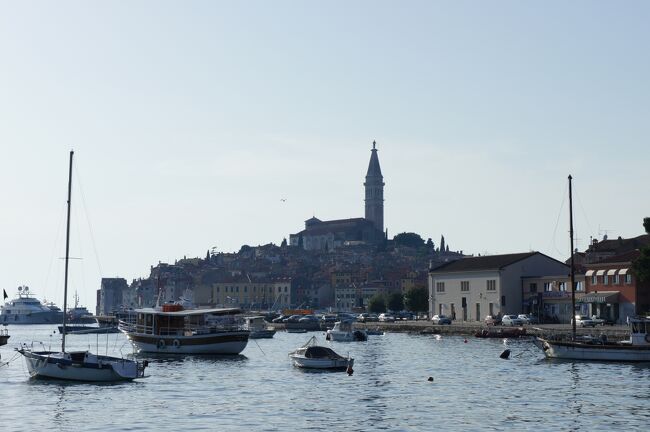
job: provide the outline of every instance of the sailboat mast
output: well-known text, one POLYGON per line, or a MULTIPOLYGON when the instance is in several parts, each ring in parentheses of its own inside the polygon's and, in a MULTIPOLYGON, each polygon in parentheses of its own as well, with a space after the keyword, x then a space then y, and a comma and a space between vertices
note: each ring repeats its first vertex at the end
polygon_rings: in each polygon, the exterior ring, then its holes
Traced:
POLYGON ((570 175, 568 176, 569 184, 569 193, 570 231, 570 246, 571 250, 570 263, 570 275, 571 293, 572 307, 571 311, 572 323, 572 337, 575 341, 576 335, 575 303, 575 292, 576 288, 575 283, 574 250, 574 240, 573 221, 572 198, 572 176, 570 175))
POLYGON ((71 201, 72 167, 74 151, 70 151, 69 174, 68 190, 67 211, 66 245, 65 258, 64 292, 63 313, 62 343, 62 352, 65 352, 66 324, 67 306, 68 273, 69 255, 70 231, 71 205, 71 201))

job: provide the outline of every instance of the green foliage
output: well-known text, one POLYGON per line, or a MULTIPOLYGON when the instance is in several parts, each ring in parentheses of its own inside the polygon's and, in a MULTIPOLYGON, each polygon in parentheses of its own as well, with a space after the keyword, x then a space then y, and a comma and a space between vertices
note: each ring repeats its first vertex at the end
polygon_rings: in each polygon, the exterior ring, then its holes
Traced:
POLYGON ((431 238, 428 238, 426 245, 428 250, 431 251, 435 250, 435 246, 431 238))
POLYGON ((386 312, 386 303, 383 295, 379 294, 375 294, 369 299, 368 304, 368 308, 369 312, 374 313, 382 313, 386 312))
POLYGON ((390 293, 387 297, 387 306, 389 310, 394 311, 402 311, 404 308, 404 300, 403 296, 401 292, 390 293))
POLYGON ((632 264, 632 272, 640 282, 650 281, 650 247, 644 247, 640 249, 641 254, 632 264))
POLYGON ((251 251, 252 249, 252 247, 248 245, 242 245, 239 251, 239 255, 240 254, 251 251))
POLYGON ((281 243, 281 247, 283 248, 287 246, 287 239, 285 238, 284 237, 281 243))
POLYGON ((404 297, 404 301, 405 309, 414 312, 424 312, 428 311, 428 299, 429 295, 427 287, 416 287, 406 291, 404 297))
POLYGON ((408 233, 404 232, 394 236, 393 241, 397 245, 407 246, 417 248, 424 246, 425 242, 421 236, 415 233, 410 232, 408 233))
POLYGON ((647 234, 650 234, 650 217, 646 217, 645 219, 644 217, 643 225, 647 234))

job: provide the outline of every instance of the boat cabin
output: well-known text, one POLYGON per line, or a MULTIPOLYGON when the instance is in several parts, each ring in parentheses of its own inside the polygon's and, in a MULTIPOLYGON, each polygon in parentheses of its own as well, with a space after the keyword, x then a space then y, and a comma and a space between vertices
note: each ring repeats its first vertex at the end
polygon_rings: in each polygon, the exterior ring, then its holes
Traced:
POLYGON ((219 309, 198 309, 184 310, 182 305, 173 305, 165 305, 161 308, 155 308, 135 309, 129 316, 125 323, 128 331, 141 334, 172 336, 187 336, 213 332, 217 330, 231 330, 240 326, 236 316, 242 312, 238 308, 219 309))
POLYGON ((635 318, 630 320, 630 343, 633 345, 643 345, 650 346, 650 319, 642 318, 635 318))

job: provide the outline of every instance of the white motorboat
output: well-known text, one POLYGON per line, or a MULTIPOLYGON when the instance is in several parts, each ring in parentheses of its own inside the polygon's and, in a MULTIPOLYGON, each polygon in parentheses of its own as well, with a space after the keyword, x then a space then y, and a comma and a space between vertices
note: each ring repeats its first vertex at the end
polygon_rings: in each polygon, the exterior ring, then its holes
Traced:
POLYGON ((535 341, 535 345, 542 349, 547 358, 569 359, 576 360, 612 361, 623 362, 650 362, 650 320, 645 318, 632 318, 630 322, 630 336, 628 340, 617 342, 609 342, 604 338, 588 338, 569 340, 556 340, 538 337, 535 341))
POLYGON ((70 220, 73 152, 71 150, 70 159, 68 186, 67 219, 64 288, 64 306, 62 315, 63 325, 61 351, 34 351, 33 347, 23 346, 16 350, 25 357, 29 373, 32 378, 47 378, 73 381, 96 382, 111 382, 127 380, 144 377, 144 371, 148 364, 146 361, 140 362, 122 358, 96 355, 87 351, 67 352, 65 347, 66 337, 67 295, 70 236, 70 220))
POLYGON ((346 342, 357 341, 366 341, 368 338, 366 331, 361 329, 354 329, 351 321, 340 321, 336 322, 333 328, 327 331, 326 335, 326 339, 332 341, 346 342))
POLYGON ((229 354, 233 355, 241 353, 247 345, 250 333, 237 318, 242 310, 236 308, 218 309, 184 309, 181 304, 165 304, 161 307, 138 309, 129 312, 125 319, 120 321, 119 327, 139 352, 174 354, 229 354))
POLYGON ((263 316, 252 316, 248 317, 245 317, 246 327, 250 332, 249 339, 265 338, 271 338, 275 335, 276 331, 273 327, 268 327, 265 320, 263 316))
POLYGON ((18 289, 18 293, 16 298, 0 306, 0 323, 5 324, 46 324, 61 323, 63 312, 57 307, 52 304, 48 305, 42 303, 31 294, 29 287, 21 285, 18 289))
POLYGON ((354 359, 349 357, 344 357, 334 352, 331 348, 317 345, 316 339, 313 335, 307 343, 289 354, 294 366, 301 368, 328 370, 338 370, 351 372, 354 363, 354 359))

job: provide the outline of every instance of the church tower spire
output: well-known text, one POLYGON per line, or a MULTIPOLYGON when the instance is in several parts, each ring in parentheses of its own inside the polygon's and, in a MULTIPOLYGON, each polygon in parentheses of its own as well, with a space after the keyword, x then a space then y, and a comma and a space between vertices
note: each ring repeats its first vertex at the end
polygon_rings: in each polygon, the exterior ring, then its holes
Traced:
POLYGON ((373 147, 371 151, 371 155, 367 173, 365 179, 365 218, 371 221, 379 231, 384 232, 384 209, 383 188, 384 184, 376 148, 376 141, 373 141, 373 147))

